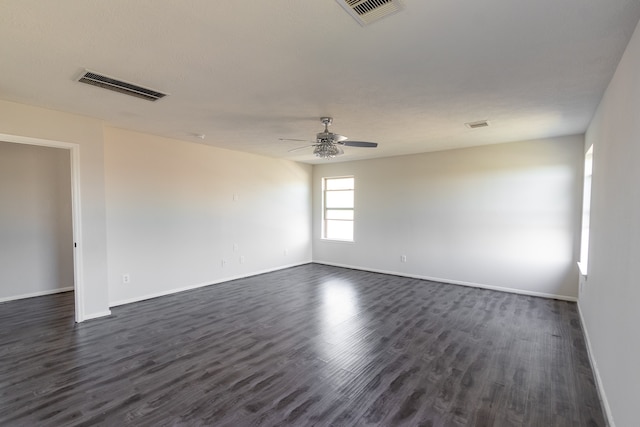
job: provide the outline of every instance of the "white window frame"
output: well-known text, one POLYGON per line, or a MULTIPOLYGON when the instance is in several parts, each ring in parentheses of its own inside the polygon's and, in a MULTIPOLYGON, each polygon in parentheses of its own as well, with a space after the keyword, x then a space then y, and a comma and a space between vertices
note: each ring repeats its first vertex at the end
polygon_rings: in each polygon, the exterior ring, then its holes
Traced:
POLYGON ((581 275, 587 276, 588 266, 590 223, 591 195, 592 181, 593 155, 593 145, 591 145, 585 154, 584 175, 583 200, 581 240, 580 253, 580 259, 578 265, 581 275))
POLYGON ((321 237, 323 240, 347 242, 354 242, 355 232, 355 176, 333 176, 331 177, 322 177, 322 216, 321 237), (327 237, 327 225, 329 220, 327 217, 327 210, 337 210, 352 211, 352 219, 331 219, 331 221, 350 221, 352 224, 352 234, 350 238, 344 238, 344 239, 333 237, 327 237), (354 198, 352 207, 348 208, 327 207, 327 193, 335 191, 353 191, 354 198), (337 179, 344 179, 347 178, 353 179, 353 186, 347 189, 333 190, 327 190, 327 181, 337 179))

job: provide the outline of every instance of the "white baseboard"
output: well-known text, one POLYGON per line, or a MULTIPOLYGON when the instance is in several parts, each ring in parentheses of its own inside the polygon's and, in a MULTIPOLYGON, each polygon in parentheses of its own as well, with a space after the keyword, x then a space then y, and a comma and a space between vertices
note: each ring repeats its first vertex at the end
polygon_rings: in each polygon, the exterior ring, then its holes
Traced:
POLYGON ((83 321, 99 318, 111 315, 111 311, 109 310, 105 310, 107 311, 98 312, 89 314, 84 316, 82 320, 83 321))
POLYGON ((73 291, 75 287, 71 286, 72 287, 67 287, 48 290, 25 294, 18 295, 7 297, 0 298, 0 302, 4 302, 41 296, 49 295, 66 292, 73 291))
POLYGON ((247 274, 231 276, 219 279, 172 289, 155 293, 123 300, 110 302, 109 307, 113 307, 137 302, 164 296, 199 288, 245 278, 298 266, 310 263, 312 261, 304 261, 306 262, 296 263, 258 271, 247 274))
POLYGON ((545 298, 554 299, 572 302, 578 302, 576 297, 560 295, 510 288, 482 284, 470 282, 461 281, 418 275, 408 274, 400 272, 367 268, 328 262, 318 261, 313 261, 314 263, 352 269, 379 273, 411 278, 451 284, 485 289, 503 292, 512 293, 545 298))
POLYGON ((605 392, 600 374, 593 352, 591 342, 581 308, 578 302, 578 311, 582 328, 585 338, 589 360, 596 380, 596 389, 597 389, 601 404, 604 410, 604 414, 609 427, 615 427, 615 424, 610 406, 605 392))

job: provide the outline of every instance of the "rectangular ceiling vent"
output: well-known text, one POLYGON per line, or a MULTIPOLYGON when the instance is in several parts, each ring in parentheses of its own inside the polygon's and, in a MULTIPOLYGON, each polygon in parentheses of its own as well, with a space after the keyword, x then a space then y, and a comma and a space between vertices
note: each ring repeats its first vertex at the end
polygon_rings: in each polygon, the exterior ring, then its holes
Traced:
POLYGON ((489 122, 485 120, 480 121, 472 122, 465 123, 465 126, 471 129, 473 129, 487 127, 489 126, 489 122))
POLYGON ((151 101, 155 101, 166 96, 167 94, 151 89, 103 75, 88 70, 84 70, 77 80, 77 81, 99 87, 151 101))
POLYGON ((360 25, 365 26, 373 22, 402 10, 402 5, 399 0, 336 0, 360 25))

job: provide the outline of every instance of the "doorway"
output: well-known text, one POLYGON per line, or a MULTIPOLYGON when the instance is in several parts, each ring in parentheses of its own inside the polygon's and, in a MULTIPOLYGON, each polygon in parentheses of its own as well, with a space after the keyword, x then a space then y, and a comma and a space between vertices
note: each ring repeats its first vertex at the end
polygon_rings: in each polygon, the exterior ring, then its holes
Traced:
POLYGON ((67 243, 72 245, 73 271, 73 285, 75 305, 75 322, 82 322, 84 318, 83 280, 82 269, 81 221, 80 212, 80 195, 79 152, 80 148, 78 144, 11 135, 0 134, 0 141, 10 143, 21 144, 62 149, 67 151, 69 156, 70 177, 71 227, 72 241, 67 243))

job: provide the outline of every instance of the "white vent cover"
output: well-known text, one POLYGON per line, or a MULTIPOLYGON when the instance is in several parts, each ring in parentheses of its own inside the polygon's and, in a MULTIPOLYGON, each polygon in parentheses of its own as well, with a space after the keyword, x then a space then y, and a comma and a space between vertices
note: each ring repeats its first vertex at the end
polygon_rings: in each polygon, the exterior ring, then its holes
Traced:
POLYGON ((99 87, 136 97, 152 101, 155 101, 167 95, 158 91, 120 80, 104 75, 87 70, 84 70, 77 79, 77 81, 99 87))
POLYGON ((364 26, 380 19, 395 13, 402 9, 402 5, 399 0, 336 0, 360 25, 364 26))
POLYGON ((471 129, 481 128, 483 127, 487 127, 489 126, 489 122, 485 120, 481 120, 483 121, 478 121, 465 123, 465 126, 471 129))

